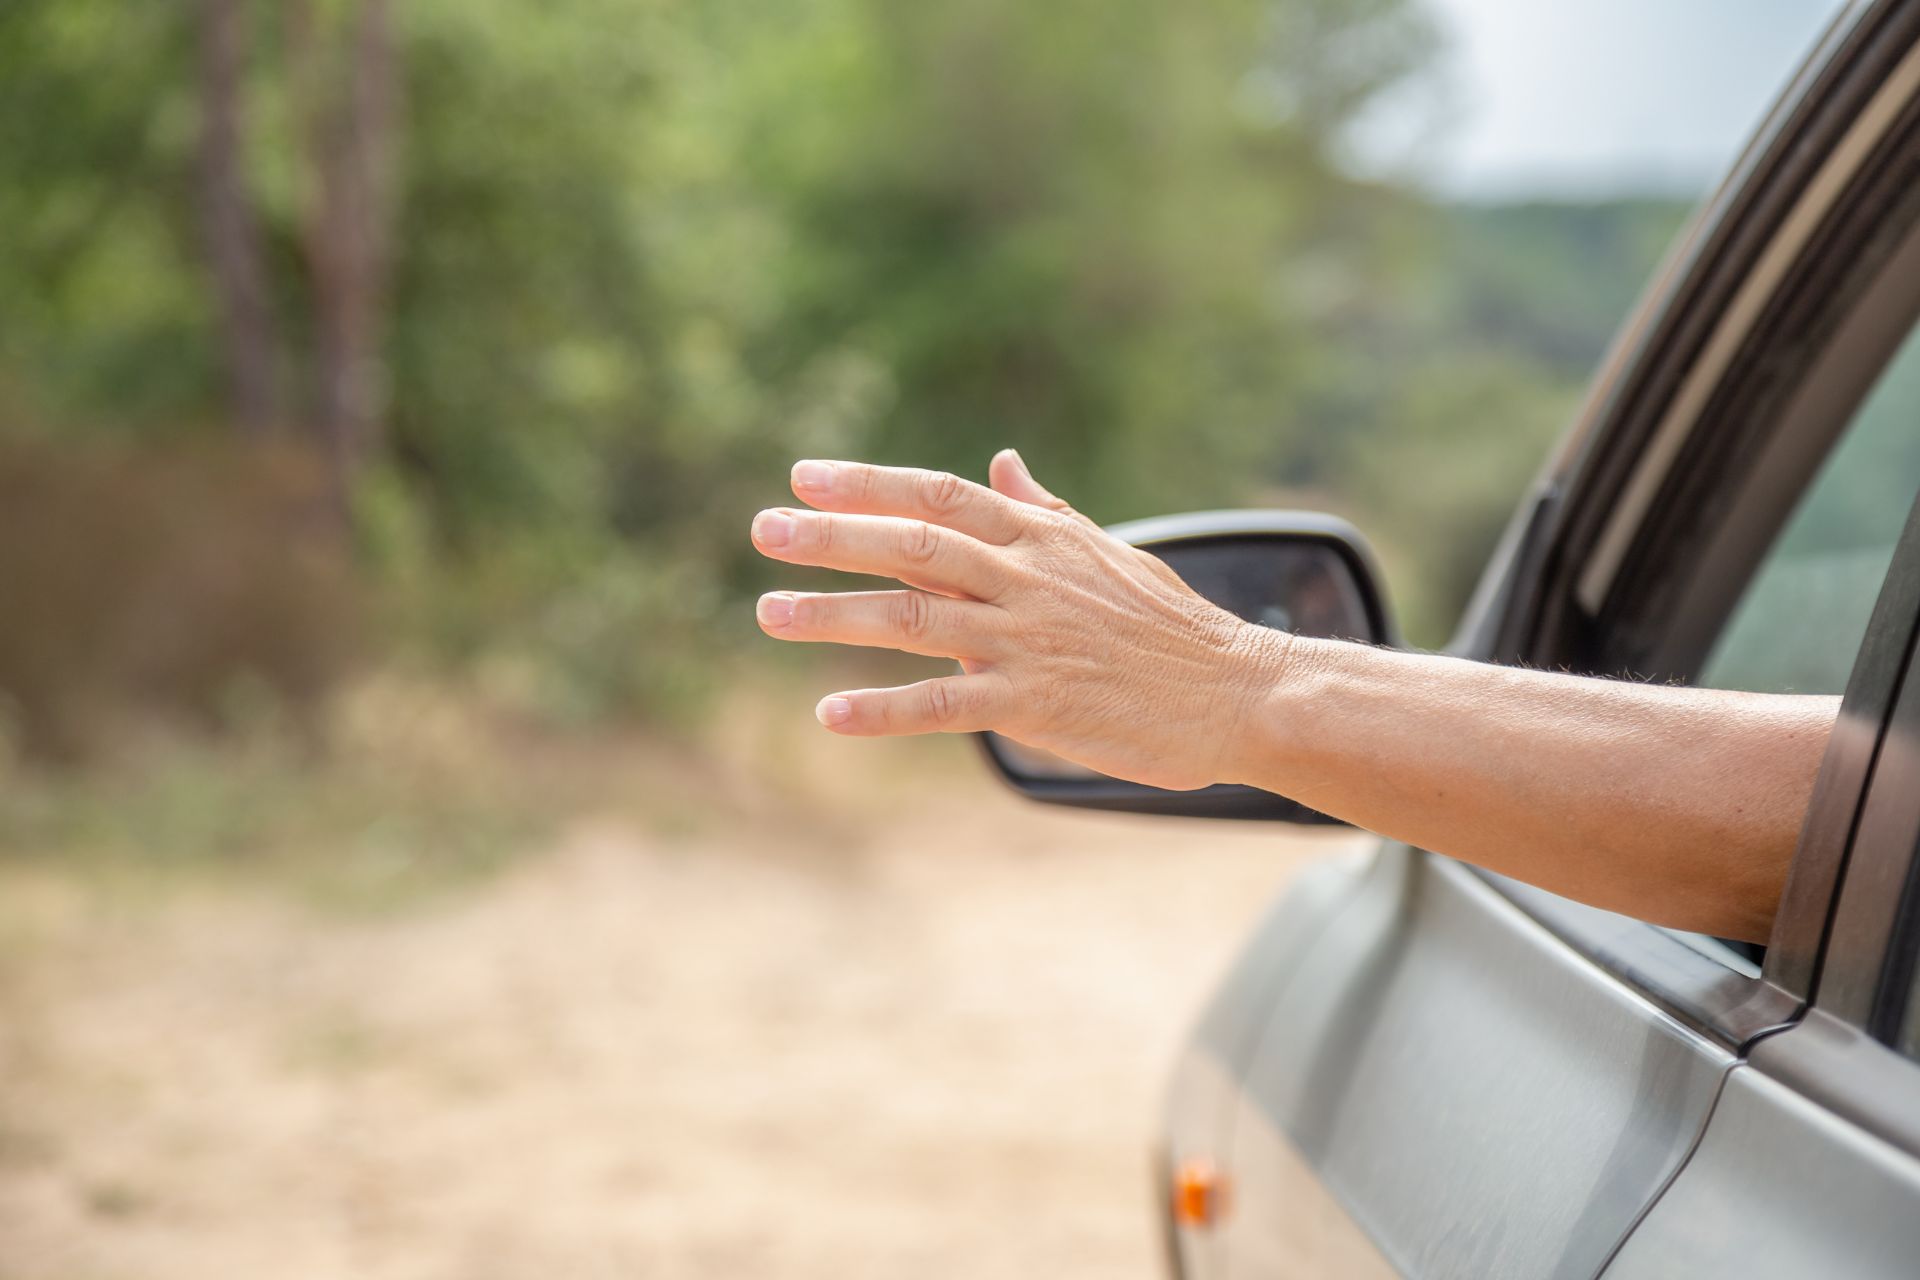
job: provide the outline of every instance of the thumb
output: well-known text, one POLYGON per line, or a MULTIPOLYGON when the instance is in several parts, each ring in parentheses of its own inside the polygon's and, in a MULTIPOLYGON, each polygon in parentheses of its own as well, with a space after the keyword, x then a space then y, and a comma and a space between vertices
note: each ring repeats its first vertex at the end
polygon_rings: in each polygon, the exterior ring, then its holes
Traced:
POLYGON ((1071 512, 1070 505, 1052 494, 1037 482, 1016 450, 1009 448, 996 453, 990 464, 989 478, 992 489, 1014 500, 1063 512, 1071 512))

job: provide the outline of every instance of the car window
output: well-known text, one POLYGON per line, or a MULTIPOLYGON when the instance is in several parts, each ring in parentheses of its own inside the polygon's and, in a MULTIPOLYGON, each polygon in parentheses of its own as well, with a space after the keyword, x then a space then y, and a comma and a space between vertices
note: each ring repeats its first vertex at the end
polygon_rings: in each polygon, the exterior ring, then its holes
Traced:
POLYGON ((1920 487, 1920 331, 1909 335, 1853 418, 1756 571, 1705 662, 1696 683, 1715 688, 1836 695, 1843 692, 1901 530, 1920 487))

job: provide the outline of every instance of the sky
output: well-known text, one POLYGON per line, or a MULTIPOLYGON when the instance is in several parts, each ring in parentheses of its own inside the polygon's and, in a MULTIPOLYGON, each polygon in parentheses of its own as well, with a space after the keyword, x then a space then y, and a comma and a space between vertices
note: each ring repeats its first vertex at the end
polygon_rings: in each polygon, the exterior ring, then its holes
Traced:
POLYGON ((1837 0, 1426 0, 1447 42, 1435 79, 1386 103, 1354 138, 1361 167, 1407 174, 1449 196, 1493 199, 1532 196, 1600 197, 1651 191, 1684 195, 1701 194, 1724 171, 1813 44, 1842 6, 1837 0))

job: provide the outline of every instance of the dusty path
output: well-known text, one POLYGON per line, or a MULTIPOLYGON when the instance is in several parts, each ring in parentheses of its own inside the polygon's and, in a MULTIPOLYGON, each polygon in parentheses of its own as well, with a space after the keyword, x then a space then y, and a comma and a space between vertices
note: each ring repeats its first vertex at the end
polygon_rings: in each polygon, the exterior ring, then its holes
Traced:
POLYGON ((405 1278, 1155 1276, 1144 1151, 1168 1058, 1202 994, 1290 870, 1330 846, 1274 828, 1201 826, 1047 813, 984 790, 914 820, 890 822, 846 860, 780 855, 767 834, 660 841, 611 823, 583 823, 557 847, 497 879, 404 911, 342 919, 260 892, 212 888, 141 909, 95 901, 81 887, 15 868, 0 885, 0 1276, 165 1280, 229 1276, 405 1278))

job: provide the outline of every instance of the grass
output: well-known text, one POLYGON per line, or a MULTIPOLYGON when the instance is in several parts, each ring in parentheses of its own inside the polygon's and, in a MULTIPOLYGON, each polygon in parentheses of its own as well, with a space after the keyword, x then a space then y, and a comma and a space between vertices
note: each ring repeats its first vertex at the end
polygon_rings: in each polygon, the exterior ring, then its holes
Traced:
POLYGON ((554 728, 497 707, 472 690, 389 674, 365 680, 337 700, 317 732, 296 733, 268 717, 217 740, 150 731, 130 735, 116 754, 83 770, 51 770, 0 762, 0 870, 53 872, 123 900, 217 884, 269 890, 330 911, 371 912, 401 909, 491 876, 587 817, 615 821, 667 843, 689 843, 720 828, 758 827, 783 846, 832 849, 856 844, 869 819, 927 787, 942 787, 957 769, 979 780, 957 743, 926 740, 876 744, 826 738, 809 716, 817 684, 854 681, 817 670, 804 682, 793 671, 741 673, 728 698, 692 727, 671 731, 636 726, 554 728))
POLYGON ((491 874, 528 848, 538 847, 584 807, 602 808, 616 798, 624 815, 660 832, 689 825, 690 816, 660 772, 672 748, 639 735, 550 735, 499 716, 448 690, 388 679, 368 682, 340 700, 317 742, 266 724, 217 741, 149 733, 97 766, 76 772, 11 768, 0 793, 0 859, 17 867, 44 865, 140 893, 215 880, 292 890, 312 903, 352 910, 386 909, 491 874))

